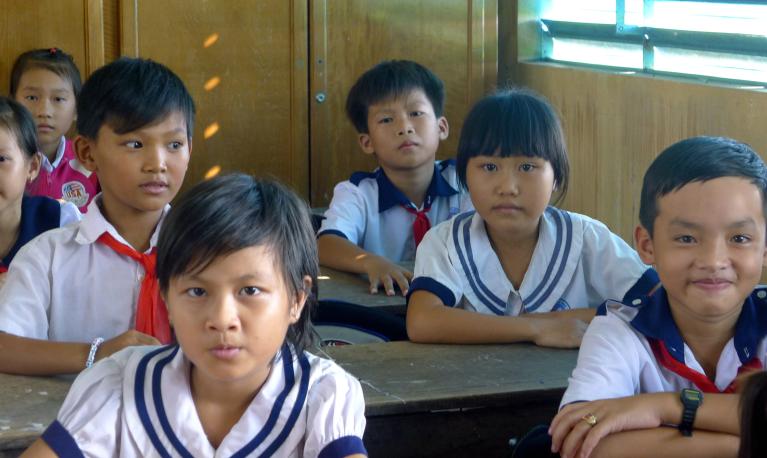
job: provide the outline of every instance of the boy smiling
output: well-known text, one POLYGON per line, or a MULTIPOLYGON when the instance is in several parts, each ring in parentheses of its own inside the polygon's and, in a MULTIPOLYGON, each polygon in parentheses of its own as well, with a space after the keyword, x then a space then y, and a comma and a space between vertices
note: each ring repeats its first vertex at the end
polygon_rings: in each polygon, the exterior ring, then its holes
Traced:
POLYGON ((655 160, 645 175, 640 206, 640 224, 635 233, 637 249, 644 262, 654 265, 663 284, 654 292, 629 304, 607 303, 606 315, 594 319, 583 340, 577 364, 551 430, 555 450, 566 456, 634 456, 639 449, 643 456, 736 456, 738 444, 737 402, 732 394, 739 374, 764 367, 767 356, 767 289, 757 287, 767 253, 765 246, 765 194, 767 190, 767 170, 763 161, 748 146, 726 138, 696 137, 672 145, 655 160))

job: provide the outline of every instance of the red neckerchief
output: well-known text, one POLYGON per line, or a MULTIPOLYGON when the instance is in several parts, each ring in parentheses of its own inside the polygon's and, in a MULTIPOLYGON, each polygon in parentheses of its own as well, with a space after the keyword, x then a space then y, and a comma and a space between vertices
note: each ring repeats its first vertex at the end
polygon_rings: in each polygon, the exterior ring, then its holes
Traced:
POLYGON ((98 242, 109 247, 117 253, 134 259, 144 267, 145 273, 141 286, 136 313, 136 330, 155 337, 164 345, 172 342, 170 326, 166 306, 159 293, 159 284, 157 279, 155 266, 156 260, 156 252, 154 248, 149 255, 138 252, 132 248, 117 241, 109 233, 105 232, 98 238, 98 242))
MULTIPOLYGON (((692 369, 675 359, 668 351, 663 341, 655 339, 648 338, 651 347, 657 362, 667 369, 688 380, 698 387, 702 391, 706 393, 731 393, 735 392, 738 377, 729 384, 725 389, 720 391, 716 385, 706 375, 692 369)), ((763 368, 760 358, 756 357, 743 364, 738 369, 738 375, 763 368)))
POLYGON ((430 209, 430 205, 424 205, 424 209, 419 211, 411 204, 401 204, 406 211, 417 216, 412 226, 412 227, 416 248, 419 245, 424 236, 431 226, 430 222, 427 216, 427 213, 430 209))

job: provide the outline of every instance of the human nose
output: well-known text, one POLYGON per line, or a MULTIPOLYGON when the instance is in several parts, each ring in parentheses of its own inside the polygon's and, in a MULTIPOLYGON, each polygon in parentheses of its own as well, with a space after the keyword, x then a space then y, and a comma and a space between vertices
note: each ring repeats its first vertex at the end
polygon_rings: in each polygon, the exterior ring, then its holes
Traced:
POLYGON ((701 245, 697 259, 699 267, 709 270, 720 270, 726 268, 730 262, 729 254, 727 248, 727 243, 723 240, 717 239, 701 245))
POLYGON ((403 135, 408 135, 414 133, 414 128, 412 123, 409 117, 405 116, 399 121, 398 126, 398 135, 402 136, 403 135))
POLYGON ((150 173, 163 172, 167 170, 166 156, 168 154, 164 147, 156 146, 151 146, 146 148, 144 158, 143 170, 150 173))
POLYGON ((519 195, 519 187, 518 178, 515 173, 507 169, 505 170, 501 170, 496 174, 497 184, 497 192, 502 195, 519 195))
POLYGON ((221 297, 214 297, 210 308, 207 323, 207 328, 212 331, 221 332, 234 331, 238 329, 240 325, 236 302, 229 295, 221 297))
POLYGON ((45 98, 41 98, 34 103, 34 110, 37 117, 46 118, 52 118, 52 105, 49 100, 45 98))

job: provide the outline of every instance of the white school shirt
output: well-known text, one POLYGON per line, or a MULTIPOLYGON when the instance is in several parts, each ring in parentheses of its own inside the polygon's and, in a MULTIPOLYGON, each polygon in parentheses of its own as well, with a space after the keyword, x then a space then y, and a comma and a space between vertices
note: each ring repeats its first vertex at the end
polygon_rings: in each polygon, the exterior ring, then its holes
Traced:
POLYGON ((416 216, 404 209, 402 205, 421 210, 429 206, 427 217, 433 227, 459 213, 473 208, 469 195, 459 187, 454 160, 435 161, 435 171, 427 192, 424 203, 419 209, 392 183, 380 167, 371 173, 363 172, 355 172, 349 180, 339 183, 334 189, 333 197, 317 236, 331 234, 343 237, 366 251, 386 258, 394 262, 411 261, 415 258, 415 244, 412 227, 416 216))
POLYGON ((595 317, 585 333, 578 355, 578 360, 560 406, 575 402, 630 396, 642 393, 677 392, 684 388, 693 388, 706 392, 732 392, 731 385, 742 370, 761 369, 767 361, 767 289, 759 287, 746 299, 736 325, 734 336, 728 341, 719 357, 716 370, 716 379, 712 381, 704 375, 704 370, 684 341, 671 314, 665 289, 661 287, 650 295, 636 298, 628 305, 611 302, 600 308, 600 316, 595 317))
MULTIPOLYGON (((5 284, 0 291, 0 331, 27 338, 56 341, 90 342, 97 337, 109 339, 135 327, 136 306, 145 270, 137 261, 117 253, 108 246, 95 242, 104 232, 108 232, 121 243, 128 244, 100 212, 100 195, 89 204, 88 211, 80 222, 43 233, 20 249, 9 267, 5 284)), ((169 209, 168 204, 152 236, 147 254, 155 247, 162 220, 169 209)))
POLYGON ((190 363, 178 346, 160 347, 129 347, 98 363, 78 376, 67 396, 56 419, 43 434, 42 438, 59 456, 120 457, 178 456, 185 457, 225 457, 264 456, 287 457, 341 457, 356 453, 366 453, 362 440, 365 424, 363 395, 359 382, 334 362, 304 352, 296 358, 286 344, 278 354, 266 381, 244 413, 215 450, 210 444, 202 427, 190 390, 190 363))
POLYGON ((646 292, 657 283, 657 277, 653 270, 641 262, 635 251, 603 224, 586 216, 549 206, 541 217, 538 240, 519 290, 514 287, 504 271, 487 234, 484 221, 479 214, 473 211, 463 213, 429 231, 419 247, 409 295, 418 290, 425 290, 439 297, 444 305, 489 314, 514 316, 523 313, 556 311, 574 308, 596 307, 608 299, 619 300, 646 292))

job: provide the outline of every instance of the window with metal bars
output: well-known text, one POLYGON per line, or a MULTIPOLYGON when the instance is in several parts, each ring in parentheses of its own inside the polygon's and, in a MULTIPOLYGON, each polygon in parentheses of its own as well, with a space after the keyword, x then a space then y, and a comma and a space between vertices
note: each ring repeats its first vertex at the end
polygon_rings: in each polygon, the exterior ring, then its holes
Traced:
POLYGON ((736 1, 680 0, 540 0, 535 2, 539 22, 541 60, 615 69, 619 71, 691 77, 706 81, 721 81, 760 88, 767 84, 767 1, 744 0, 736 1))

